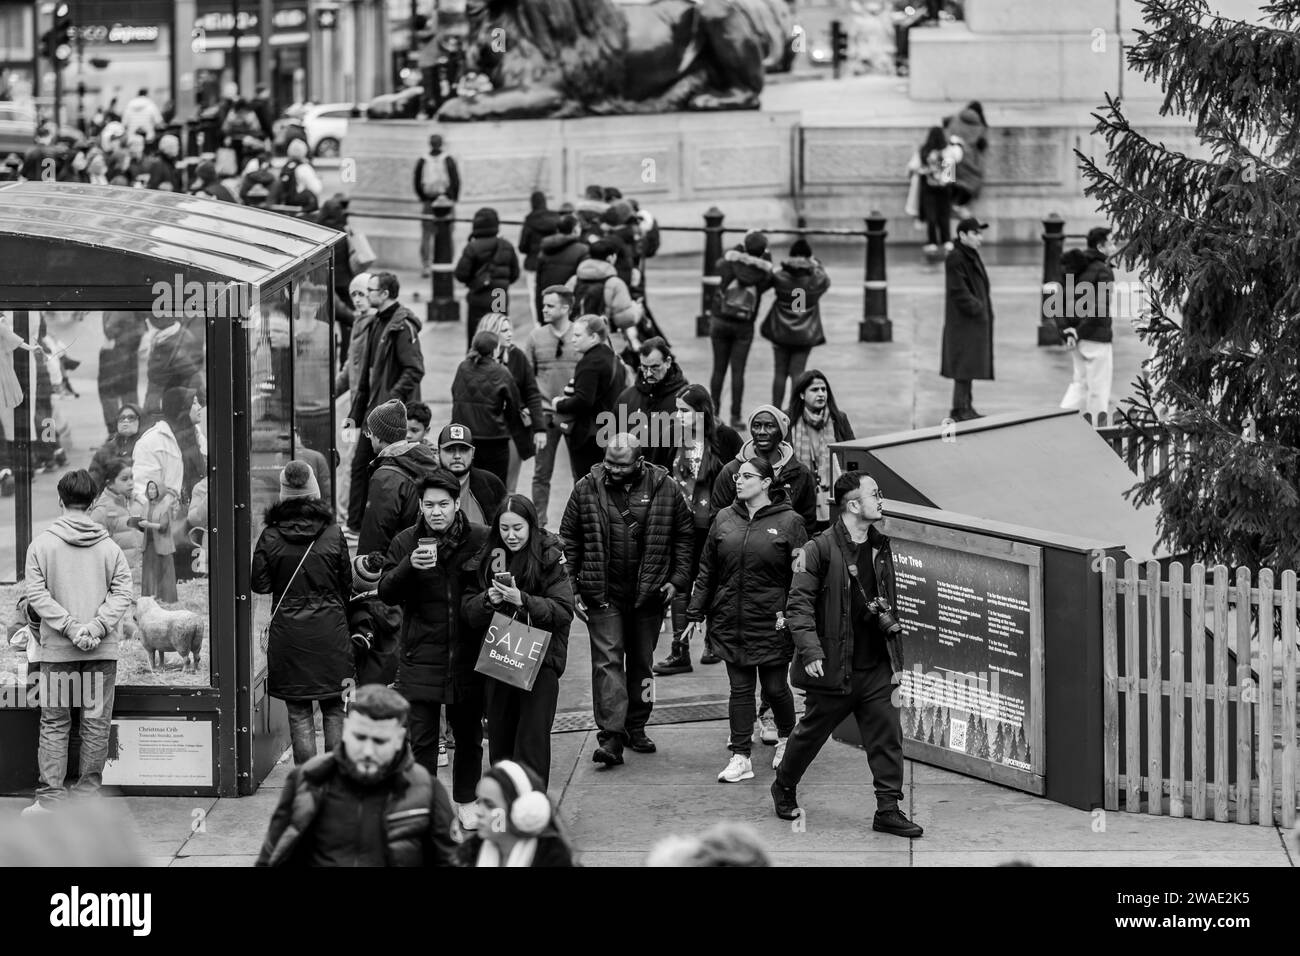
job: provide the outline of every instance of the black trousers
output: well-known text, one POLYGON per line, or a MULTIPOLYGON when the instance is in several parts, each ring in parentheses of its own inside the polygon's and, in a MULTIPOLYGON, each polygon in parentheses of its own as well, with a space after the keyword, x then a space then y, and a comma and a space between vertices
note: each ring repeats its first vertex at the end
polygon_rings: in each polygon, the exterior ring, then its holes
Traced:
POLYGON ((548 787, 551 758, 551 730, 558 703, 559 676, 553 668, 543 665, 539 670, 532 690, 528 692, 489 678, 486 682, 486 712, 488 723, 489 762, 493 764, 500 760, 510 759, 530 768, 541 778, 543 789, 548 787))
POLYGON ((843 695, 806 691, 804 714, 790 736, 777 778, 783 787, 796 787, 834 729, 851 714, 855 717, 873 778, 878 808, 883 811, 895 808, 903 797, 904 766, 900 717, 892 698, 894 686, 892 668, 886 661, 869 670, 852 672, 850 692, 843 695))
MULTIPOLYGON (((473 803, 476 799, 476 790, 482 771, 482 735, 483 698, 480 692, 446 707, 448 723, 455 739, 454 756, 452 762, 452 797, 458 804, 473 803)), ((442 703, 427 701, 412 701, 408 731, 415 760, 436 778, 439 749, 442 703)))
POLYGON ((769 701, 774 712, 779 738, 788 738, 795 726, 795 717, 793 696, 788 683, 789 662, 742 666, 727 662, 726 666, 730 685, 729 716, 731 734, 730 751, 750 757, 755 717, 755 688, 761 684, 765 701, 769 701))
POLYGON ((723 385, 729 369, 731 375, 730 402, 731 420, 741 420, 746 365, 754 334, 754 323, 712 316, 709 326, 713 360, 710 382, 710 392, 719 420, 723 419, 721 402, 723 385))
POLYGON ((574 483, 587 474, 595 464, 600 463, 604 456, 604 450, 600 446, 595 434, 585 442, 575 447, 572 442, 566 441, 569 453, 574 483))
POLYGON ((972 392, 972 380, 967 379, 963 380, 954 380, 952 406, 953 411, 966 411, 972 408, 973 399, 972 392))
POLYGON ((360 431, 362 424, 356 423, 356 445, 350 465, 350 481, 347 508, 347 527, 359 531, 366 508, 368 495, 368 470, 375 457, 375 452, 369 439, 360 431))
MULTIPOLYGON (((473 466, 490 472, 500 478, 503 484, 507 484, 507 474, 509 463, 511 438, 502 438, 500 439, 476 439, 473 466)), ((491 515, 485 516, 490 519, 491 515)))

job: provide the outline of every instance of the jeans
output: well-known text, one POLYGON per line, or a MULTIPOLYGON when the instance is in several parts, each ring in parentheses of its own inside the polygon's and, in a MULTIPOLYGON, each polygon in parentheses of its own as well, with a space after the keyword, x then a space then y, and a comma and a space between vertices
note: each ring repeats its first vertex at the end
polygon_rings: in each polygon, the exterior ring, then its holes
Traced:
POLYGON ((351 529, 359 531, 367 505, 369 468, 376 454, 370 441, 359 431, 363 423, 357 423, 356 440, 351 459, 349 478, 350 482, 347 509, 347 526, 351 529))
POLYGON ((488 721, 489 762, 494 764, 499 760, 510 759, 529 767, 541 778, 543 791, 548 787, 551 756, 551 730, 557 708, 560 676, 550 666, 541 666, 539 670, 532 691, 525 691, 492 679, 486 680, 486 713, 488 721))
MULTIPOLYGON (((508 479, 510 448, 513 440, 509 438, 493 439, 486 439, 476 438, 476 442, 473 465, 497 476, 504 484, 508 479)), ((490 519, 491 515, 485 516, 490 519)))
POLYGON ((729 710, 731 737, 729 748, 734 754, 751 755, 752 737, 756 715, 755 695, 756 685, 761 682, 765 700, 770 703, 774 713, 779 737, 788 739, 795 726, 794 700, 787 679, 789 662, 742 666, 727 662, 726 666, 730 687, 729 710))
MULTIPOLYGON (((448 724, 455 740, 454 755, 452 759, 452 799, 461 804, 473 803, 476 799, 476 787, 481 775, 483 732, 482 728, 483 700, 481 693, 476 692, 470 696, 446 707, 448 724)), ((439 702, 411 701, 408 734, 416 761, 436 779, 441 729, 440 721, 443 705, 439 702)))
MULTIPOLYGON (((432 220, 422 219, 421 224, 420 259, 422 269, 430 268, 433 262, 434 242, 436 227, 432 220)), ((422 216, 433 216, 433 201, 422 202, 422 216)))
POLYGON ((613 738, 623 738, 634 732, 643 731, 652 712, 654 696, 653 657, 664 615, 662 602, 652 598, 643 608, 611 606, 604 608, 588 606, 588 625, 591 644, 594 717, 598 727, 598 740, 602 745, 613 738))
POLYGON ((714 317, 710 319, 709 332, 713 355, 713 364, 710 382, 710 393, 719 418, 722 410, 721 399, 723 385, 729 366, 731 374, 731 420, 741 419, 745 370, 754 332, 754 323, 714 317))
POLYGON ((319 703, 322 717, 325 751, 330 752, 341 742, 344 717, 344 707, 341 697, 329 697, 318 701, 306 700, 285 700, 288 713, 292 752, 295 766, 303 764, 317 755, 313 703, 319 703))
POLYGON ((812 347, 800 348, 792 348, 773 344, 774 374, 772 390, 772 404, 778 408, 785 408, 784 398, 786 390, 787 377, 792 383, 804 373, 812 347))
POLYGON ((559 443, 564 436, 555 423, 553 411, 544 411, 546 428, 547 444, 534 458, 534 468, 531 497, 537 511, 539 524, 542 528, 546 528, 550 494, 550 487, 559 443))
POLYGON ((972 380, 966 379, 964 380, 954 380, 952 403, 952 410, 956 412, 971 410, 973 400, 972 391, 972 380))
POLYGON ((903 795, 904 766, 899 711, 893 701, 893 672, 887 662, 865 671, 853 670, 849 694, 830 694, 807 690, 805 697, 805 712, 789 739, 783 759, 776 776, 781 785, 792 788, 797 786, 807 769, 835 728, 851 714, 855 717, 873 778, 878 810, 885 811, 896 808, 903 795))
POLYGON ((40 668, 42 683, 38 751, 39 785, 36 791, 37 800, 44 806, 67 798, 66 779, 72 708, 80 707, 80 748, 78 780, 73 787, 74 795, 95 795, 102 783, 102 773, 109 754, 110 732, 115 695, 116 660, 92 660, 84 661, 41 663, 40 668))

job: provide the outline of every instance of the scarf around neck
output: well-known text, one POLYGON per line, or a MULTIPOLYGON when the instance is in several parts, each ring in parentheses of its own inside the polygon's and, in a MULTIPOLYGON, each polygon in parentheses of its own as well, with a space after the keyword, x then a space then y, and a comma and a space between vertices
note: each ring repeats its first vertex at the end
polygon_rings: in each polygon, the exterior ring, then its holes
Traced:
MULTIPOLYGON (((524 868, 531 867, 537 847, 537 838, 528 838, 517 841, 510 851, 505 864, 507 868, 520 867, 524 868)), ((500 867, 500 852, 496 844, 483 839, 476 862, 476 867, 500 867)))
POLYGON ((805 465, 816 476, 818 488, 817 503, 817 521, 829 521, 829 492, 832 484, 831 443, 833 431, 827 428, 830 419, 828 406, 818 413, 805 407, 800 420, 794 424, 791 437, 796 459, 805 465))

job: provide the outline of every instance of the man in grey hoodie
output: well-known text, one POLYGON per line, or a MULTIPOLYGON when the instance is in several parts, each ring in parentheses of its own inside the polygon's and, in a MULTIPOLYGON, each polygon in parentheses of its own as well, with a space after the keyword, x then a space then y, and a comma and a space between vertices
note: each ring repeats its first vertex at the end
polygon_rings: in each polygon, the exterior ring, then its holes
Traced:
POLYGON ((57 484, 62 516, 30 543, 25 572, 28 607, 41 617, 39 643, 41 710, 38 756, 40 783, 36 793, 37 802, 23 812, 44 812, 67 797, 65 785, 72 706, 81 707, 79 777, 72 791, 79 795, 92 795, 99 789, 107 756, 114 698, 118 644, 115 627, 131 606, 134 591, 127 557, 102 526, 86 517, 98 491, 88 471, 78 470, 63 475, 57 484))

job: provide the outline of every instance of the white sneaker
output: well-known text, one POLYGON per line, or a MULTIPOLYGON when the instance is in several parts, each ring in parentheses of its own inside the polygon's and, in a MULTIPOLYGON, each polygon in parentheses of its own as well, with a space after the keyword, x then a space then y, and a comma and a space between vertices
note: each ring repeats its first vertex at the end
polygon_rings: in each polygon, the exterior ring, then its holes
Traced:
POLYGON ((759 719, 761 727, 761 740, 764 745, 774 745, 778 742, 779 734, 774 720, 774 716, 770 712, 759 719))
POLYGON ((779 769, 788 742, 788 738, 780 738, 776 744, 772 765, 773 769, 779 769))
POLYGON ((753 778, 754 774, 750 757, 740 754, 733 754, 727 766, 718 776, 718 781, 734 783, 753 778))
POLYGON ((457 815, 462 829, 468 832, 475 831, 478 825, 477 815, 474 804, 456 804, 457 815))
POLYGON ((34 816, 54 813, 52 809, 42 805, 38 800, 32 804, 24 808, 21 812, 20 816, 34 816))
POLYGON ((444 743, 439 746, 437 765, 440 768, 448 766, 449 760, 446 744, 444 743))

